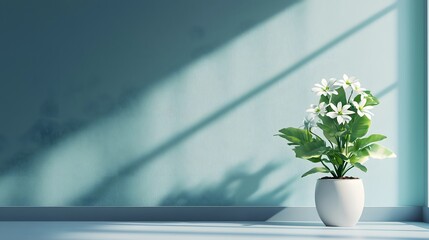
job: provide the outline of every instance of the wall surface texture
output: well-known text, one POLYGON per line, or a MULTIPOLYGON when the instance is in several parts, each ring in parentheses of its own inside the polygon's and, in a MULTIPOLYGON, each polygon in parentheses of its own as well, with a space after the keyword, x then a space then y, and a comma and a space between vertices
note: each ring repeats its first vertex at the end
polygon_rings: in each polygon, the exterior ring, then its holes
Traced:
POLYGON ((365 88, 371 89, 382 101, 375 109, 371 132, 385 134, 389 138, 383 142, 397 153, 397 159, 367 161, 368 173, 364 174, 356 170, 351 173, 364 179, 366 193, 366 206, 415 206, 424 204, 425 108, 425 80, 421 64, 423 40, 420 20, 426 9, 424 1, 362 0, 270 0, 203 1, 197 0, 169 1, 165 0, 23 1, 6 0, 0 2, 0 110, 0 206, 314 206, 314 186, 319 174, 300 179, 301 174, 313 166, 310 162, 295 159, 293 153, 283 140, 273 136, 280 128, 301 125, 306 109, 318 99, 309 89, 322 78, 339 77, 344 73, 357 76, 365 88))

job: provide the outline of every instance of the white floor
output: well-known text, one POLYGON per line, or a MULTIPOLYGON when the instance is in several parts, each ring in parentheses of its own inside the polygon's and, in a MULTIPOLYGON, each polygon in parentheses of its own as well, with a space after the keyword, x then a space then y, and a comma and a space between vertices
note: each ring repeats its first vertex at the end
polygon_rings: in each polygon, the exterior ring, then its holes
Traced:
POLYGON ((268 223, 254 222, 139 222, 0 222, 0 240, 22 240, 29 239, 34 240, 69 239, 78 240, 83 239, 87 240, 134 239, 163 239, 167 240, 220 239, 300 239, 382 239, 429 239, 429 224, 417 222, 392 222, 360 223, 354 228, 342 228, 326 227, 318 222, 272 222, 268 223))

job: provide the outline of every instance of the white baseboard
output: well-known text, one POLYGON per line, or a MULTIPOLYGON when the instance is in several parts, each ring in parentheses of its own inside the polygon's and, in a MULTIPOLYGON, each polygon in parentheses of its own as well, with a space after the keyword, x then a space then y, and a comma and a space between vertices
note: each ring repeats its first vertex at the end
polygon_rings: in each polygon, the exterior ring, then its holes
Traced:
MULTIPOLYGON (((0 221, 271 221, 320 221, 315 207, 0 207, 0 221)), ((429 219, 429 209, 420 207, 366 207, 361 217, 361 221, 420 221, 429 219)))

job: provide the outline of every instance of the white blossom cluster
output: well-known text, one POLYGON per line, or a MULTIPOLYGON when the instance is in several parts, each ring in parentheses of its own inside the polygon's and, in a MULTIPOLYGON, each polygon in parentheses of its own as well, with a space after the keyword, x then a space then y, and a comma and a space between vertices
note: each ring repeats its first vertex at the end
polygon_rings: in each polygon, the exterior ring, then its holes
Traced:
POLYGON ((352 76, 350 78, 348 75, 344 74, 342 79, 329 78, 329 80, 323 79, 312 88, 312 91, 316 93, 319 96, 324 96, 329 98, 329 103, 321 102, 318 104, 312 104, 307 111, 309 113, 304 120, 304 128, 309 129, 316 126, 319 121, 319 116, 326 116, 337 120, 338 124, 346 124, 352 120, 351 114, 352 115, 357 113, 360 118, 366 116, 369 120, 374 115, 370 110, 374 107, 370 106, 366 106, 368 93, 365 93, 366 89, 361 87, 360 80, 352 76), (343 88, 345 92, 349 88, 351 88, 349 98, 345 97, 347 101, 344 105, 340 100, 335 106, 331 101, 332 95, 338 95, 338 88, 343 88), (356 96, 361 95, 360 102, 353 101, 351 96, 356 96))

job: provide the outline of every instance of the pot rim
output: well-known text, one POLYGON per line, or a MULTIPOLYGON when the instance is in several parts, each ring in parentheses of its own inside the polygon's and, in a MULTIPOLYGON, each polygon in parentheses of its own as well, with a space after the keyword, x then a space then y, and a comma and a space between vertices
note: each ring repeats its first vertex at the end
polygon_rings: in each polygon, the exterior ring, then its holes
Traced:
POLYGON ((324 179, 320 178, 316 180, 321 181, 352 181, 361 180, 359 181, 363 180, 361 178, 353 179, 324 179))

